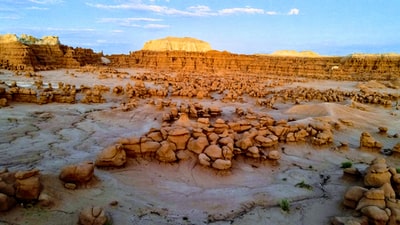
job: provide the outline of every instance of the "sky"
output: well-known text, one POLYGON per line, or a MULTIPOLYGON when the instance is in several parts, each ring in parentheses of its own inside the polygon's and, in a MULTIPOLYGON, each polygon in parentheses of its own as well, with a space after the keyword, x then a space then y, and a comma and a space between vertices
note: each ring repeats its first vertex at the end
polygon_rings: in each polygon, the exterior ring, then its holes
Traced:
POLYGON ((287 49, 300 51, 309 50, 325 55, 347 55, 353 53, 400 53, 400 0, 228 0, 130 0, 126 1, 116 0, 0 0, 0 34, 12 33, 17 35, 28 34, 38 37, 50 35, 58 36, 62 44, 77 47, 91 48, 97 52, 101 51, 105 54, 127 54, 141 49, 146 41, 172 36, 177 37, 193 37, 208 42, 216 50, 243 54, 266 53, 287 49))

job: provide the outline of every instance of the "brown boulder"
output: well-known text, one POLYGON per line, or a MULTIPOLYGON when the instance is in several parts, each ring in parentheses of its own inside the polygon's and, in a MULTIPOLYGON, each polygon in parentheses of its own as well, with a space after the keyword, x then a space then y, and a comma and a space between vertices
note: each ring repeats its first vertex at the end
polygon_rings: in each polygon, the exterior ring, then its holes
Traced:
POLYGON ((7 194, 0 193, 0 211, 7 211, 9 210, 16 205, 16 200, 12 197, 5 195, 7 194))
POLYGON ((176 151, 176 147, 175 144, 172 143, 167 141, 162 141, 161 144, 160 148, 158 149, 156 153, 156 157, 159 161, 166 162, 173 162, 177 160, 175 152, 176 151))
POLYGON ((121 144, 115 144, 117 145, 110 146, 106 148, 98 155, 96 160, 95 165, 101 167, 111 167, 115 166, 116 167, 123 166, 126 162, 126 154, 121 144))
POLYGON ((219 159, 215 160, 212 164, 212 167, 219 170, 225 170, 231 168, 232 164, 231 160, 219 159))
POLYGON ((205 148, 204 153, 212 159, 214 160, 219 158, 223 158, 222 149, 217 145, 209 145, 209 146, 205 148))
POLYGON ((209 145, 209 143, 206 137, 202 136, 200 137, 196 138, 198 139, 190 138, 190 139, 187 146, 188 150, 189 150, 197 154, 198 154, 202 153, 205 148, 209 145))
POLYGON ((387 211, 380 208, 376 206, 368 206, 366 207, 365 207, 361 210, 362 214, 369 218, 370 224, 379 225, 385 225, 389 219, 390 212, 389 214, 387 211))
POLYGON ((108 219, 104 210, 100 207, 86 207, 80 212, 79 217, 79 222, 77 222, 81 225, 104 225, 107 223, 108 219))
POLYGON ((38 175, 23 179, 17 179, 15 183, 15 191, 16 189, 15 195, 17 199, 24 201, 28 201, 37 200, 39 196, 41 189, 41 185, 40 180, 38 175))
POLYGON ((63 181, 69 183, 85 183, 91 180, 94 174, 94 166, 93 162, 88 161, 75 165, 68 165, 62 168, 59 178, 63 181))
POLYGON ((190 133, 188 129, 184 128, 174 128, 168 132, 168 140, 176 145, 177 150, 182 150, 186 149, 186 145, 190 137, 190 133))

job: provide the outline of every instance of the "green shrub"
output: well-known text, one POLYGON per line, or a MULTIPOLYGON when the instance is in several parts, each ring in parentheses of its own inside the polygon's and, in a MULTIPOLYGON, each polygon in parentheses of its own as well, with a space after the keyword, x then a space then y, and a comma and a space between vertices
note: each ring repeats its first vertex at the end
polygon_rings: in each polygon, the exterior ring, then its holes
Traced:
POLYGON ((311 185, 307 184, 303 181, 302 181, 298 183, 294 186, 297 187, 302 188, 310 190, 313 190, 313 187, 311 185))
POLYGON ((351 168, 352 166, 352 162, 348 161, 343 162, 341 164, 341 168, 351 168))
POLYGON ((396 172, 399 173, 400 173, 400 167, 398 168, 396 168, 396 172))
POLYGON ((283 210, 285 212, 289 212, 290 210, 290 204, 288 200, 286 199, 282 199, 279 203, 279 205, 282 211, 283 210))

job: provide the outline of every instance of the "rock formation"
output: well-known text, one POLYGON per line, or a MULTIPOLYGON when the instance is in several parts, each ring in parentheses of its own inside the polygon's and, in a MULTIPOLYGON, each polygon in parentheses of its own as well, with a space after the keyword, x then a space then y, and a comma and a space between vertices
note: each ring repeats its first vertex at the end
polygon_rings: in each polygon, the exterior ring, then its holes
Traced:
POLYGON ((378 158, 373 160, 371 164, 367 169, 364 181, 366 187, 354 186, 349 188, 344 195, 343 205, 349 208, 354 209, 360 213, 362 217, 348 217, 345 221, 365 221, 361 223, 339 223, 344 220, 344 218, 338 217, 333 218, 332 223, 335 224, 398 224, 400 220, 400 207, 399 200, 395 197, 398 196, 399 174, 397 174, 396 169, 387 165, 385 158, 378 158))
POLYGON ((102 63, 101 59, 102 55, 101 53, 94 53, 92 49, 74 48, 60 44, 58 37, 52 36, 43 37, 41 40, 28 35, 23 35, 19 38, 15 35, 10 34, 0 35, 0 68, 12 70, 45 70, 63 68, 75 68, 89 64, 100 64, 102 63))
POLYGON ((143 48, 142 49, 142 50, 153 51, 175 51, 196 52, 206 52, 212 50, 210 45, 206 42, 194 38, 186 37, 182 38, 176 37, 166 37, 166 38, 154 40, 151 40, 145 43, 143 48))
POLYGON ((400 69, 397 64, 400 62, 400 56, 368 56, 368 57, 353 55, 342 57, 337 56, 323 57, 294 57, 267 55, 247 55, 235 54, 227 52, 212 51, 204 52, 166 51, 161 52, 143 50, 134 52, 129 55, 112 55, 108 57, 111 61, 110 65, 118 67, 130 67, 149 68, 164 71, 174 71, 204 73, 222 73, 227 72, 231 73, 260 75, 271 74, 282 76, 297 77, 301 76, 305 77, 323 79, 352 80, 360 80, 360 81, 373 79, 380 80, 392 80, 398 77, 400 69))

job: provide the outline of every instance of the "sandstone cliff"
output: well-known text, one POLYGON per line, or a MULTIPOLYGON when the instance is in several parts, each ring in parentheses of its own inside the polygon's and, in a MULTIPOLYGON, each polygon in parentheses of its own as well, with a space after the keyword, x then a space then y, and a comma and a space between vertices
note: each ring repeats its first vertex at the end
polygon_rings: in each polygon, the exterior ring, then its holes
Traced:
POLYGON ((282 56, 289 56, 306 57, 320 57, 320 55, 319 54, 312 51, 301 51, 299 52, 295 50, 280 50, 272 53, 271 55, 282 56))
POLYGON ((400 77, 400 56, 383 55, 369 56, 362 56, 352 55, 344 57, 295 57, 264 55, 244 55, 216 51, 200 52, 168 51, 163 52, 145 51, 137 51, 127 55, 113 55, 108 57, 111 61, 111 66, 124 67, 138 67, 169 71, 191 72, 204 73, 218 73, 222 72, 267 75, 302 76, 316 78, 341 79, 352 80, 371 80, 369 79, 384 80, 398 78, 400 77))
POLYGON ((155 51, 176 51, 197 52, 206 52, 212 50, 210 45, 206 42, 196 39, 188 37, 181 38, 175 37, 166 37, 166 38, 154 40, 149 41, 144 44, 144 46, 142 50, 155 51))
POLYGON ((12 70, 45 70, 63 68, 74 68, 89 64, 100 64, 102 54, 98 53, 94 53, 92 49, 74 48, 63 45, 59 43, 58 37, 52 36, 43 37, 41 40, 28 35, 23 35, 19 38, 15 35, 9 34, 4 35, 0 35, 0 68, 12 70))

